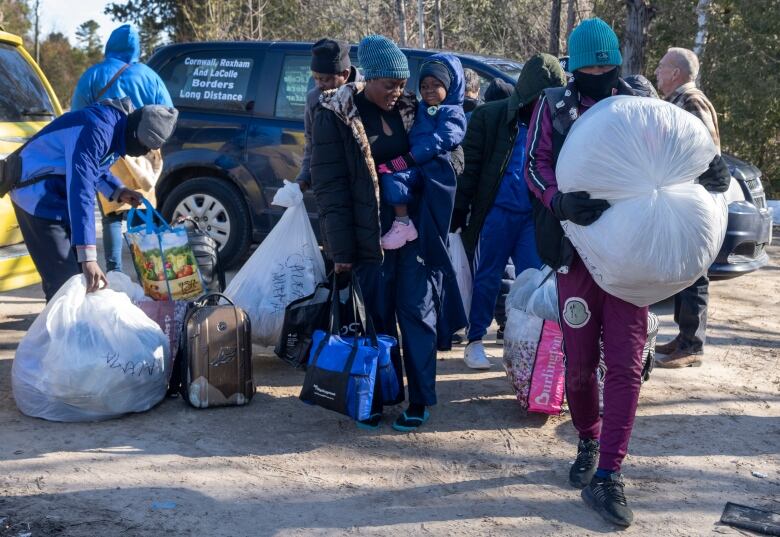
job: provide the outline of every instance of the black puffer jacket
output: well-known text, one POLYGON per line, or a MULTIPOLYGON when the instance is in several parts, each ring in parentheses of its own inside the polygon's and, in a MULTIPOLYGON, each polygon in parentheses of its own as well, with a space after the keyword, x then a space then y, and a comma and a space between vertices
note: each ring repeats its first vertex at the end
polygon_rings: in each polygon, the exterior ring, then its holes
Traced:
MULTIPOLYGON (((326 252, 334 263, 382 262, 383 257, 380 242, 380 193, 378 179, 368 140, 354 98, 364 87, 364 83, 356 82, 323 94, 313 121, 311 169, 312 185, 319 210, 326 252)), ((411 128, 416 108, 416 98, 411 94, 404 94, 397 105, 407 131, 411 128)))

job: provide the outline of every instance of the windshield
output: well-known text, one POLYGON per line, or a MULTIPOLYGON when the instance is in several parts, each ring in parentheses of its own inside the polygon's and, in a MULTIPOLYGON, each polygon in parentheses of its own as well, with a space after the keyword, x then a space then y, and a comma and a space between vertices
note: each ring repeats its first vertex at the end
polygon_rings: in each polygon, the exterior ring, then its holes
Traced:
POLYGON ((10 122, 44 120, 52 118, 54 114, 53 105, 40 79, 34 69, 14 47, 6 44, 0 44, 0 89, 0 122, 10 122))
POLYGON ((518 79, 522 69, 522 64, 514 62, 508 61, 492 61, 487 63, 492 67, 496 68, 505 74, 509 76, 515 81, 518 79))

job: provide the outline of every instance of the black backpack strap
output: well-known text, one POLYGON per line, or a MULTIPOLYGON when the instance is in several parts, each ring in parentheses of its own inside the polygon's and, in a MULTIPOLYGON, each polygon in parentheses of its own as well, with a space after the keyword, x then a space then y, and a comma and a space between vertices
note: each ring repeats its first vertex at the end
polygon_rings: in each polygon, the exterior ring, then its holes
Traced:
POLYGON ((578 92, 573 87, 573 83, 565 87, 548 88, 543 90, 551 117, 553 128, 552 137, 553 155, 556 162, 564 141, 567 135, 578 115, 578 92))

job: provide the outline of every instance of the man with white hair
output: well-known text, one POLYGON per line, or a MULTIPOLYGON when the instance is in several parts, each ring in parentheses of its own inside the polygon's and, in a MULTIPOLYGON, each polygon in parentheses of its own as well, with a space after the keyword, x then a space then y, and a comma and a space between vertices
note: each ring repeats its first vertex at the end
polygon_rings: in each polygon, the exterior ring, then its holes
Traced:
MULTIPOLYGON (((656 352, 660 355, 656 362, 657 367, 670 368, 695 367, 701 365, 707 320, 708 291, 709 281, 706 273, 689 287, 675 295, 674 321, 679 325, 679 333, 672 341, 656 347, 656 352)), ((698 117, 708 129, 720 153, 720 142, 716 112, 712 104, 702 91, 695 86, 699 70, 699 62, 695 53, 688 49, 673 47, 668 50, 659 63, 655 73, 658 88, 666 100, 698 117)), ((730 179, 726 174, 726 167, 722 165, 722 182, 726 188, 730 179)), ((715 191, 720 191, 724 188, 716 188, 715 191)))

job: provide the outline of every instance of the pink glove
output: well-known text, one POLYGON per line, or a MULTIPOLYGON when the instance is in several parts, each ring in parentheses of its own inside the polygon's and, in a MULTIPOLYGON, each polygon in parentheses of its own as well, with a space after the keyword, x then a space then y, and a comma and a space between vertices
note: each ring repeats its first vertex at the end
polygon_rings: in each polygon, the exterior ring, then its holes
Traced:
POLYGON ((394 171, 402 171, 408 168, 409 166, 405 157, 406 156, 400 156, 390 161, 390 162, 394 171))
POLYGON ((377 172, 380 174, 389 174, 393 173, 393 170, 385 163, 381 164, 377 167, 377 172))

